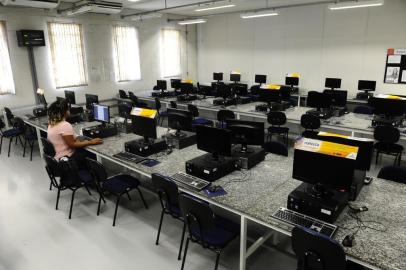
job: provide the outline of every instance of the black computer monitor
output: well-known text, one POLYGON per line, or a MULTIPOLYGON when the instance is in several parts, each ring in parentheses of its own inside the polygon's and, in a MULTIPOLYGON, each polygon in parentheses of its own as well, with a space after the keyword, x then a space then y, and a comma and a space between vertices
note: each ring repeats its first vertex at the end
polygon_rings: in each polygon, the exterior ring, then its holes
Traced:
POLYGON ((376 89, 376 81, 363 80, 359 80, 358 83, 358 90, 368 92, 377 90, 376 89))
POLYGON ((223 80, 223 73, 213 73, 213 80, 219 82, 223 80))
POLYGON ((97 104, 99 103, 98 98, 98 96, 96 95, 89 94, 85 94, 86 102, 86 107, 88 110, 92 110, 93 106, 93 104, 97 104))
POLYGON ((94 104, 93 107, 93 116, 96 122, 97 121, 103 123, 103 124, 111 122, 110 121, 110 107, 97 104, 94 104))
POLYGON ((128 118, 131 112, 133 105, 133 103, 129 101, 120 101, 118 104, 118 108, 119 116, 124 118, 128 118))
POLYGON ((175 89, 176 90, 180 89, 181 85, 181 80, 179 79, 172 79, 170 80, 171 82, 171 88, 175 89))
POLYGON ((232 90, 236 95, 240 96, 244 96, 248 95, 248 86, 247 84, 235 83, 237 84, 232 84, 230 85, 232 89, 232 90))
POLYGON ((76 94, 72 91, 65 90, 64 92, 65 94, 65 98, 69 104, 74 105, 72 104, 76 104, 75 95, 76 94))
POLYGON ((346 107, 347 102, 347 98, 348 92, 343 90, 324 90, 324 92, 323 93, 327 95, 331 100, 331 104, 332 106, 341 107, 346 107))
POLYGON ((308 91, 307 103, 307 107, 316 108, 320 111, 321 109, 330 108, 331 104, 331 99, 329 95, 322 93, 314 91, 310 91, 309 93, 308 91))
POLYGON ((158 89, 163 91, 167 90, 167 81, 165 80, 157 80, 157 87, 158 89))
POLYGON ((168 108, 167 110, 168 116, 168 127, 177 131, 175 136, 182 136, 181 130, 187 131, 191 131, 192 129, 192 123, 193 117, 190 111, 182 110, 172 108, 168 108))
POLYGON ((286 77, 285 80, 285 84, 289 86, 298 86, 299 84, 299 77, 286 77))
POLYGON ((213 159, 218 160, 219 155, 226 156, 231 156, 232 134, 230 130, 211 127, 200 125, 196 125, 196 132, 197 148, 203 151, 205 151, 213 154, 213 159))
POLYGON ((264 84, 265 84, 267 80, 267 76, 265 75, 255 75, 255 83, 264 84))
POLYGON ((241 74, 232 74, 234 73, 230 74, 230 81, 235 82, 240 82, 241 78, 241 74))
POLYGON ((332 90, 336 89, 341 88, 341 79, 337 78, 326 78, 325 81, 325 87, 327 88, 331 88, 332 90))
POLYGON ((374 114, 377 115, 384 115, 389 117, 393 117, 402 116, 406 113, 406 100, 398 99, 381 98, 375 97, 373 97, 369 99, 369 105, 373 107, 374 109, 374 114))
POLYGON ((226 120, 226 125, 228 130, 232 131, 232 143, 237 144, 243 145, 240 151, 245 153, 249 152, 248 145, 257 145, 262 146, 264 143, 264 123, 262 122, 245 121, 239 120, 226 120))
POLYGON ((135 134, 143 137, 145 142, 149 142, 150 139, 157 139, 156 120, 155 118, 144 117, 144 116, 131 115, 132 125, 132 132, 135 134))
POLYGON ((281 98, 280 93, 280 91, 275 89, 264 89, 260 88, 258 91, 259 97, 260 95, 260 100, 264 102, 267 102, 268 104, 274 102, 279 102, 281 98))
POLYGON ((325 154, 295 149, 294 153, 293 172, 293 178, 312 185, 316 185, 320 189, 324 188, 349 191, 353 182, 356 166, 356 160, 333 156, 325 154))
POLYGON ((191 83, 186 83, 182 82, 180 86, 181 92, 183 94, 189 95, 189 94, 193 93, 193 84, 191 83))

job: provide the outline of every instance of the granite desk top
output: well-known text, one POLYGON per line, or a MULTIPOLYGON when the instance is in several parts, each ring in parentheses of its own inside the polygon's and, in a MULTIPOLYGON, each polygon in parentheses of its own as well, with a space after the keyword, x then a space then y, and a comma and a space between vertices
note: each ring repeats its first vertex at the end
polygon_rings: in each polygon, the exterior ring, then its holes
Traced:
MULTIPOLYGON (((345 248, 347 254, 350 258, 375 268, 390 270, 406 270, 406 215, 406 185, 396 183, 376 178, 370 185, 363 188, 355 204, 368 207, 370 210, 359 215, 369 228, 360 229, 355 237, 356 245, 352 248, 345 248)), ((216 181, 216 185, 221 185, 227 191, 227 195, 210 199, 202 192, 198 193, 188 190, 187 192, 203 198, 224 208, 286 234, 290 235, 292 227, 275 219, 271 215, 281 206, 286 207, 287 195, 302 182, 292 179, 293 157, 284 157, 268 154, 265 161, 248 171, 236 171, 216 181)), ((151 168, 113 158, 111 156, 124 150, 124 143, 141 137, 131 134, 121 134, 121 135, 105 139, 102 145, 88 147, 91 152, 107 157, 119 164, 145 174, 158 173, 169 175, 185 170, 185 161, 205 153, 197 149, 195 145, 181 150, 175 150, 169 155, 160 155, 151 158, 157 159, 161 163, 151 168)), ((356 231, 357 222, 347 214, 348 209, 345 209, 336 222, 339 228, 334 238, 341 242, 346 235, 356 231)), ((44 119, 28 120, 26 122, 45 131, 44 119)), ((84 123, 73 126, 78 133, 84 127, 94 125, 96 123, 84 123)), ((163 135, 167 130, 159 127, 158 134, 163 135)))

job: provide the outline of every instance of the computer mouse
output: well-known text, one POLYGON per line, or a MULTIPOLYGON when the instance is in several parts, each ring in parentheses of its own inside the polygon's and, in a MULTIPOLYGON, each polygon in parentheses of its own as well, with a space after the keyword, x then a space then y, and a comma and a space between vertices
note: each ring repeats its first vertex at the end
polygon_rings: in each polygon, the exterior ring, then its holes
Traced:
POLYGON ((209 187, 208 190, 210 193, 215 193, 222 189, 222 187, 217 185, 213 185, 209 187))
POLYGON ((364 180, 364 185, 368 185, 373 181, 373 177, 365 177, 364 180))
POLYGON ((355 236, 353 235, 348 235, 343 239, 342 244, 345 247, 353 247, 355 243, 355 236))

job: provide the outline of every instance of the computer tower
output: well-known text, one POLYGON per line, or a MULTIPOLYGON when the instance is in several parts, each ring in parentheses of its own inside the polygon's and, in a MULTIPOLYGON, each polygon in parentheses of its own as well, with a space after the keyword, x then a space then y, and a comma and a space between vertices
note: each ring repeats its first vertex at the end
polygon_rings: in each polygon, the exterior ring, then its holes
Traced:
POLYGON ((151 155, 156 154, 163 151, 167 149, 167 144, 165 140, 161 139, 157 139, 152 142, 146 143, 145 143, 144 139, 140 139, 131 141, 125 143, 125 151, 131 153, 144 157, 147 157, 151 155))
POLYGON ((232 157, 219 157, 219 160, 213 160, 212 154, 206 154, 193 159, 186 162, 186 172, 189 174, 208 181, 212 182, 221 178, 227 175, 232 172, 236 169, 236 159, 232 157))
POLYGON ((183 149, 185 148, 193 145, 196 144, 196 133, 186 131, 182 131, 181 134, 181 136, 176 136, 175 134, 171 134, 166 136, 167 140, 167 143, 177 149, 183 149))
POLYGON ((108 125, 104 126, 98 125, 100 126, 96 126, 85 128, 82 129, 82 134, 87 137, 92 138, 106 138, 114 136, 118 134, 118 130, 116 125, 108 125))
POLYGON ((257 147, 251 146, 249 147, 247 152, 241 152, 241 146, 234 146, 232 150, 232 157, 236 158, 236 163, 237 167, 244 169, 250 169, 258 164, 263 161, 264 161, 266 153, 264 149, 261 147, 257 147))

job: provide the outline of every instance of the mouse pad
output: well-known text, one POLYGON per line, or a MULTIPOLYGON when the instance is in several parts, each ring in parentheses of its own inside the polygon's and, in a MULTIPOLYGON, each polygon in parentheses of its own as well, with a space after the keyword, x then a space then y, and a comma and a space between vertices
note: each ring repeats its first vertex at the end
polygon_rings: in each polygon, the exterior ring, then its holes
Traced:
POLYGON ((148 167, 153 167, 159 164, 160 162, 156 160, 151 159, 147 159, 147 160, 141 162, 140 164, 141 164, 148 167))
POLYGON ((227 192, 221 187, 220 189, 215 192, 210 192, 208 188, 204 190, 204 192, 207 196, 212 197, 216 197, 223 196, 227 194, 227 192))

